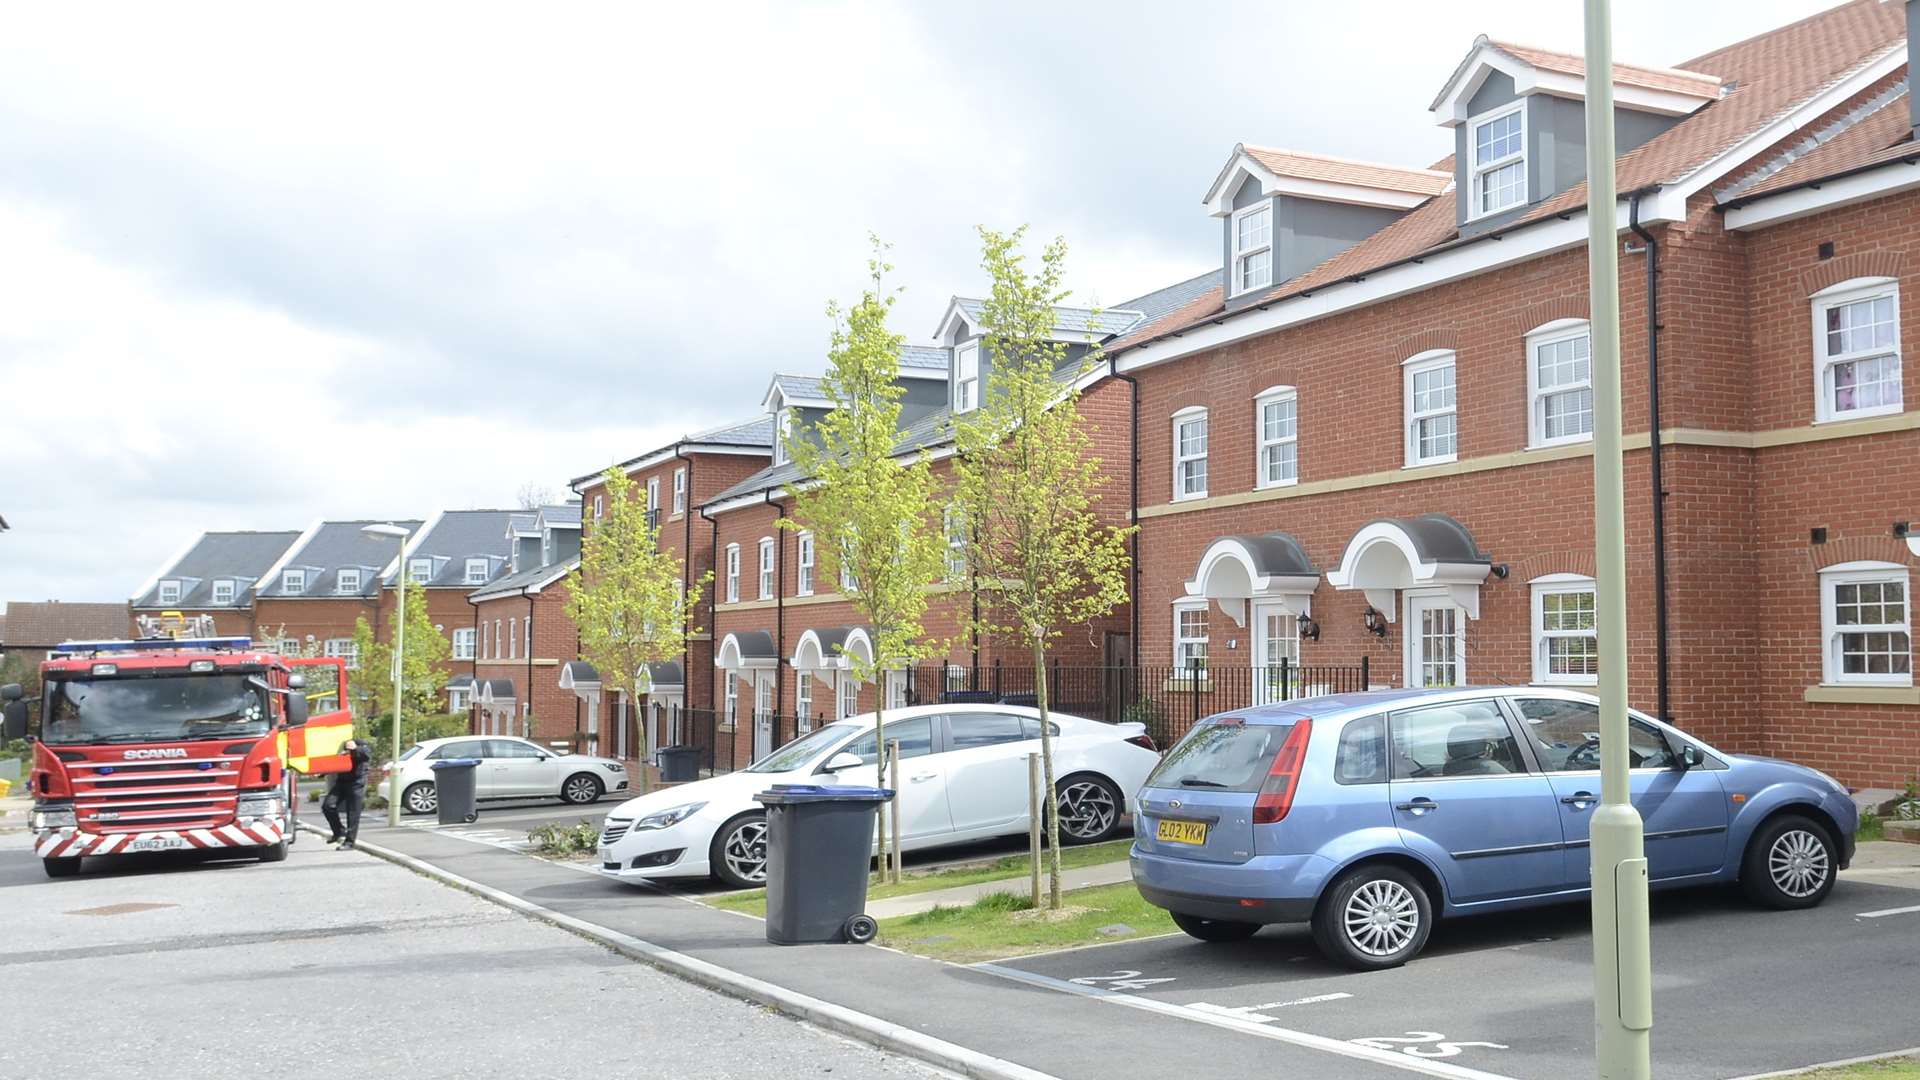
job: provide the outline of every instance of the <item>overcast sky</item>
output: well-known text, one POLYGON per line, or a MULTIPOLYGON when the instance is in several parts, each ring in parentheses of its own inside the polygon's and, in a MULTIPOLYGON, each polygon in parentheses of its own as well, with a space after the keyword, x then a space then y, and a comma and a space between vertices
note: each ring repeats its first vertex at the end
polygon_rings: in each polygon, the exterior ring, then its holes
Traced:
MULTIPOLYGON (((529 480, 551 487, 695 429, 754 413, 771 371, 816 373, 824 363, 827 299, 858 295, 869 230, 893 243, 899 331, 925 341, 951 295, 979 293, 975 223, 1067 236, 1076 299, 1109 305, 1202 271, 1218 259, 1218 233, 1199 200, 1239 140, 1425 167, 1451 150, 1425 109, 1477 34, 1580 51, 1579 2, 1105 3, 458 5, 22 5, 11 9, 0 47, 0 509, 0 600, 120 600, 205 529, 300 529, 317 517, 425 516, 435 509, 509 505, 529 480)), ((1617 57, 1665 66, 1832 5, 1815 0, 1615 0, 1617 57)))

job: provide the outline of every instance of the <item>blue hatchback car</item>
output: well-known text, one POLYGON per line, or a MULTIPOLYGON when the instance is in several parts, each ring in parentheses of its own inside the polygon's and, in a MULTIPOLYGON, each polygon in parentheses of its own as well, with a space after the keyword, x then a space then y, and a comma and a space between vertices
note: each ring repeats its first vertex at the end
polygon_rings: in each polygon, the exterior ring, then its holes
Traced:
MULTIPOLYGON (((1181 930, 1206 942, 1238 941, 1270 923, 1310 922, 1319 948, 1335 962, 1360 970, 1398 966, 1421 952, 1436 918, 1582 899, 1589 891, 1588 823, 1599 798, 1598 704, 1591 695, 1557 689, 1500 687, 1383 691, 1306 699, 1217 715, 1204 720, 1171 749, 1139 794, 1130 869, 1142 896, 1170 912, 1181 930)), ((1772 759, 1723 753, 1657 720, 1634 712, 1629 735, 1632 798, 1645 823, 1646 853, 1654 888, 1737 881, 1754 901, 1771 908, 1806 908, 1822 902, 1853 855, 1858 811, 1843 786, 1816 770, 1772 759)))

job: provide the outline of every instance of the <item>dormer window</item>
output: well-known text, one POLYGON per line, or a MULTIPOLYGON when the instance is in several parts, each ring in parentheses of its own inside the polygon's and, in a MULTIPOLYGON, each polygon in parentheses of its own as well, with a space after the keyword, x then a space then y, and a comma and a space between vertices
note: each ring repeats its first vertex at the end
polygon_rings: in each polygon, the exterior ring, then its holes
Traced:
POLYGON ((158 596, 159 603, 165 605, 174 604, 179 602, 182 592, 181 582, 177 580, 167 580, 159 583, 158 596))
POLYGON ((1272 203, 1264 201, 1234 213, 1233 220, 1234 253, 1233 268, 1234 292, 1238 294, 1269 286, 1272 280, 1272 203))
POLYGON ((1526 202, 1526 179, 1524 101, 1469 120, 1472 154, 1470 218, 1484 217, 1526 202))
POLYGON ((473 585, 484 584, 488 579, 490 567, 489 560, 485 558, 470 558, 466 560, 464 580, 466 584, 473 585))
POLYGON ((954 356, 955 377, 953 399, 953 411, 958 414, 973 411, 979 405, 979 342, 973 341, 957 345, 954 356))
POLYGON ((425 584, 433 578, 433 564, 431 559, 423 558, 409 560, 408 576, 410 580, 416 583, 425 584))
POLYGON ((231 604, 234 600, 235 592, 235 583, 231 580, 221 579, 212 583, 212 602, 221 605, 231 604))
POLYGON ((774 427, 773 460, 775 464, 786 464, 789 459, 787 440, 791 437, 792 425, 791 408, 783 407, 775 412, 774 427))
POLYGON ((358 594, 362 585, 361 571, 357 568, 343 568, 338 573, 336 583, 336 591, 341 594, 358 594))
POLYGON ((297 595, 304 592, 306 585, 306 577, 304 569, 291 569, 283 571, 282 590, 289 594, 297 595))

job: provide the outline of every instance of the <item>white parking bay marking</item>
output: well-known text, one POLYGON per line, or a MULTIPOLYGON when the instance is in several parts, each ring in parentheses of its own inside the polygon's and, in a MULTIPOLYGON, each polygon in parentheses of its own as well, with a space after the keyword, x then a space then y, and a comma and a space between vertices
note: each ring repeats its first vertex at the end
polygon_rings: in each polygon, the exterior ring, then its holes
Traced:
POLYGON ((1113 991, 992 963, 973 964, 973 969, 1011 980, 1096 999, 1111 1004, 1194 1021, 1208 1025, 1353 1059, 1365 1060, 1396 1069, 1456 1080, 1509 1080, 1513 1078, 1464 1066, 1379 1048, 1226 1015, 1220 1015, 1138 995, 1113 991))
POLYGON ((1509 1049, 1507 1045, 1481 1041, 1449 1041, 1442 1033, 1427 1031, 1409 1031, 1398 1037, 1371 1037, 1349 1040, 1355 1044, 1386 1050, 1398 1049, 1401 1053, 1424 1058, 1440 1058, 1458 1056, 1467 1046, 1502 1050, 1509 1049))
POLYGON ((1903 914, 1920 913, 1920 905, 1917 905, 1855 914, 1855 918, 1878 918, 1903 914))
POLYGON ((1279 1018, 1264 1014, 1269 1011, 1292 1006, 1304 1005, 1351 998, 1351 993, 1337 992, 1257 1005, 1234 1008, 1203 1002, 1191 1003, 1188 1008, 1218 1015, 1234 1017, 1256 1023, 1264 1024, 1277 1022, 1279 1018))
POLYGON ((1071 983, 1087 986, 1098 986, 1103 983, 1107 989, 1118 991, 1127 991, 1143 989, 1152 985, 1176 981, 1173 977, 1153 978, 1141 978, 1142 972, 1135 970, 1119 970, 1107 976, 1091 976, 1072 979, 1071 983))

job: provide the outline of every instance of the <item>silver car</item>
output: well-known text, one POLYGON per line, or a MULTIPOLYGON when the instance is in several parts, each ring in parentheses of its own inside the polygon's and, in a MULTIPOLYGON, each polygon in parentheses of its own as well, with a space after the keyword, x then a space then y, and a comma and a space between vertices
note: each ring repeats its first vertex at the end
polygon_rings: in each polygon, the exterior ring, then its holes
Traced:
MULTIPOLYGON (((428 814, 437 811, 437 797, 433 781, 432 762, 444 759, 479 759, 476 773, 477 796, 481 801, 556 798, 572 805, 592 804, 607 794, 625 794, 630 783, 622 763, 603 757, 564 753, 521 738, 497 736, 462 736, 418 742, 399 757, 402 808, 410 814, 428 814)), ((391 782, 386 771, 378 779, 381 791, 391 782)))

